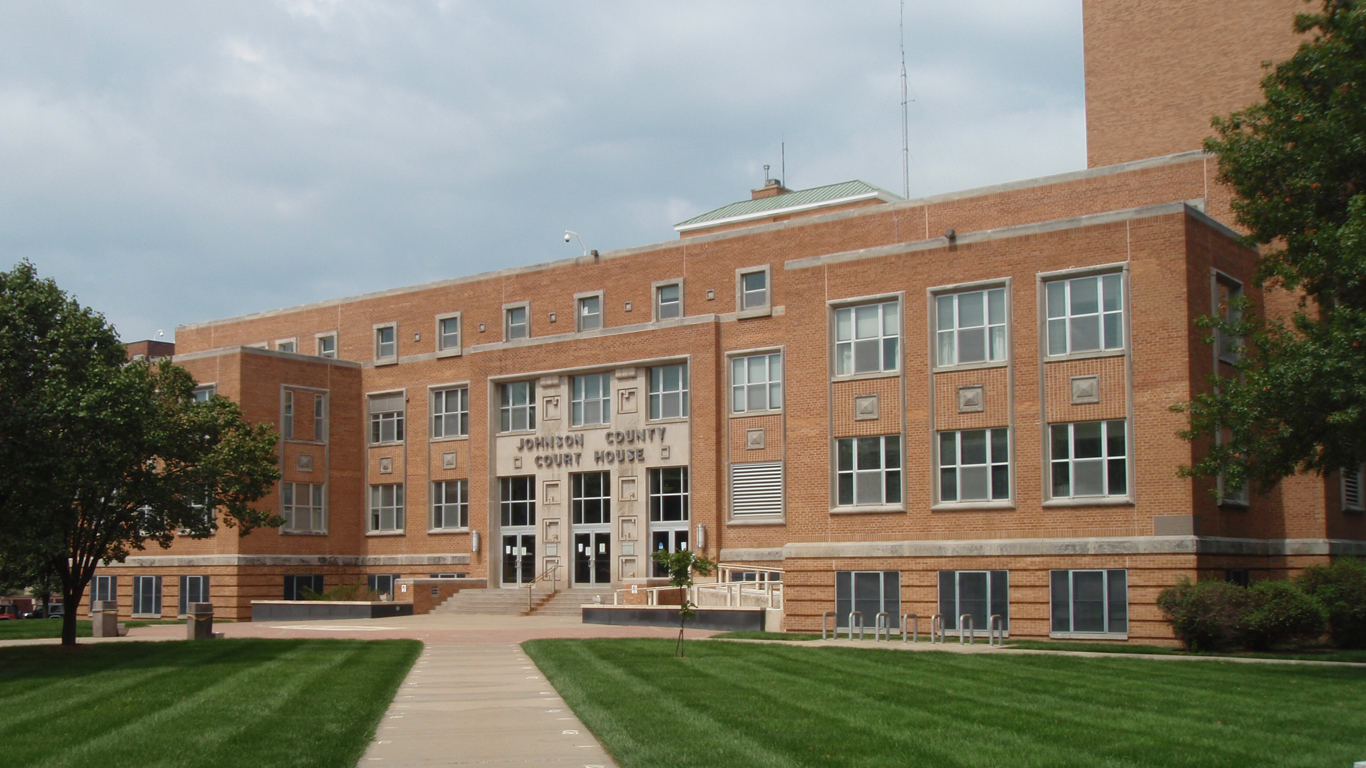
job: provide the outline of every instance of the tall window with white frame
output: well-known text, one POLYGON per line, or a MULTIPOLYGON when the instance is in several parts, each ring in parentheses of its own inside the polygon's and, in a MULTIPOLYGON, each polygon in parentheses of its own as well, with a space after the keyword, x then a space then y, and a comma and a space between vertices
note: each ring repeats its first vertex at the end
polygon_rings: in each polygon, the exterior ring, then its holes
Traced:
POLYGON ((577 316, 577 330, 582 331, 596 330, 602 328, 602 298, 596 295, 579 298, 577 302, 578 307, 577 316))
POLYGON ((1050 424, 1051 496, 1056 499, 1106 497, 1126 497, 1128 492, 1128 472, 1127 425, 1124 419, 1103 421, 1050 424))
POLYGON ((879 303, 837 308, 835 312, 835 368, 837 376, 899 371, 900 335, 900 305, 897 300, 879 303))
POLYGON ((1000 629, 1007 632, 1009 628, 1008 570, 986 570, 962 571, 940 570, 938 574, 939 612, 943 618, 943 628, 947 630, 967 630, 966 626, 960 627, 960 620, 965 616, 970 617, 972 630, 979 631, 992 629, 992 617, 1001 617, 1000 629))
MULTIPOLYGON (((1213 292, 1214 305, 1213 315, 1225 323, 1237 323, 1241 318, 1241 301, 1243 294, 1242 284, 1222 274, 1215 274, 1213 292)), ((1220 361, 1232 364, 1238 362, 1242 349, 1242 339, 1220 328, 1216 332, 1216 353, 1220 361)))
POLYGON ((1053 280, 1046 283, 1047 339, 1048 356, 1123 350, 1124 346, 1124 321, 1123 276, 1119 273, 1053 280))
POLYGON ((432 508, 431 529, 436 530, 445 530, 464 529, 468 527, 468 481, 464 479, 457 480, 436 481, 432 483, 432 508))
POLYGON ((328 335, 318 336, 316 340, 316 344, 317 356, 325 358, 335 359, 337 355, 336 344, 336 337, 333 333, 328 335))
POLYGON ((322 394, 314 394, 314 440, 317 442, 327 442, 327 428, 326 397, 322 394))
POLYGON ((294 392, 291 390, 285 390, 283 394, 282 432, 284 440, 292 440, 294 437, 294 392))
POLYGON ((1051 614, 1051 632, 1066 634, 1128 634, 1127 571, 1123 569, 1104 570, 1055 570, 1050 572, 1051 614))
POLYGON ((649 418, 653 420, 687 418, 689 411, 689 396, 688 367, 685 363, 651 367, 649 377, 649 418))
POLYGON ((375 361, 391 361, 397 359, 397 346, 396 327, 391 325, 375 328, 375 361))
POLYGON ((461 339, 460 316, 443 318, 438 321, 438 351, 444 351, 460 350, 461 346, 461 339))
POLYGON ((283 523, 282 533, 306 533, 313 534, 327 532, 324 483, 281 482, 280 489, 283 523))
POLYGON ((939 500, 944 503, 1009 500, 1010 496, 1009 432, 1007 428, 977 430, 949 431, 939 433, 938 457, 939 461, 939 500))
POLYGON ((778 410, 782 408, 782 354, 775 353, 733 357, 731 363, 732 413, 778 410))
POLYGON ((879 506, 900 504, 902 497, 902 483, 901 438, 899 434, 873 437, 842 438, 836 441, 837 506, 879 506))
POLYGON ((184 616, 189 612, 189 604, 210 602, 209 589, 209 576, 204 575, 190 576, 180 576, 179 583, 179 602, 178 615, 184 616))
POLYGON ((529 312, 526 306, 510 307, 505 310, 505 323, 504 336, 505 340, 512 340, 525 338, 529 337, 529 312))
POLYGON ((943 367, 979 363, 1005 361, 1007 352, 1006 343, 1007 332, 1006 293, 1004 287, 939 295, 935 301, 937 348, 936 365, 943 367))
POLYGON ((464 386, 434 390, 432 394, 432 438, 436 439, 467 436, 469 415, 468 388, 464 386))
POLYGON ((117 576, 97 575, 92 579, 90 589, 90 609, 94 610, 96 602, 109 601, 117 601, 117 576))
POLYGON ((162 576, 135 576, 133 580, 134 590, 133 614, 141 616, 161 616, 162 576))
POLYGON ((766 268, 742 273, 739 275, 740 311, 762 309, 769 306, 768 272, 766 268))
POLYGON ((571 416, 571 426, 578 426, 607 424, 611 416, 611 396, 610 373, 596 373, 572 377, 571 416))
POLYGON ((193 392, 193 397, 196 402, 208 402, 216 393, 216 386, 212 385, 204 385, 196 388, 193 392))
POLYGON ((500 421, 499 428, 501 432, 521 431, 535 429, 536 425, 535 392, 534 382, 528 381, 502 383, 498 385, 500 411, 499 416, 500 421))
POLYGON ((900 571, 836 571, 835 576, 836 627, 849 627, 852 619, 854 624, 873 628, 878 614, 884 612, 888 613, 890 629, 899 629, 901 614, 900 587, 900 571))
MULTIPOLYGON (((689 548, 690 495, 688 467, 651 468, 648 473, 648 492, 650 523, 651 551, 678 552, 689 548)), ((656 562, 653 566, 654 577, 668 576, 667 569, 656 562)))
POLYGON ((370 486, 370 522, 369 531, 374 532, 387 532, 402 531, 404 527, 404 486, 400 484, 378 484, 370 486))
POLYGON ((681 286, 675 283, 671 284, 658 286, 655 293, 655 320, 675 319, 682 316, 682 301, 681 286))
POLYGON ((404 420, 405 396, 402 392, 382 395, 372 395, 368 402, 370 417, 370 444, 401 443, 404 439, 404 420))

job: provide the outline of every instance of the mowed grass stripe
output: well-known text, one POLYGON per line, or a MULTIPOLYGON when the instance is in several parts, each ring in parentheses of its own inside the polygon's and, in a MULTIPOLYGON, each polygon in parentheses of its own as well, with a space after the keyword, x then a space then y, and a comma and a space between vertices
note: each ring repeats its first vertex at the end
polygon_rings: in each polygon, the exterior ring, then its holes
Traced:
POLYGON ((673 659, 671 641, 631 640, 531 641, 526 649, 579 715, 626 767, 701 765, 875 765, 898 764, 1056 766, 1131 768, 1154 765, 1204 768, 1348 764, 1366 753, 1366 736, 1360 713, 1366 710, 1366 670, 1115 658, 1097 659, 996 654, 978 655, 708 642, 689 643, 687 660, 673 659), (737 753, 730 742, 736 731, 764 748, 737 753))
POLYGON ((8 736, 2 764, 46 766, 321 766, 351 768, 367 747, 380 718, 421 649, 414 641, 286 640, 217 640, 208 642, 121 643, 84 646, 71 650, 47 646, 0 650, 0 723, 13 715, 11 690, 45 679, 59 678, 80 683, 86 706, 35 727, 8 736))

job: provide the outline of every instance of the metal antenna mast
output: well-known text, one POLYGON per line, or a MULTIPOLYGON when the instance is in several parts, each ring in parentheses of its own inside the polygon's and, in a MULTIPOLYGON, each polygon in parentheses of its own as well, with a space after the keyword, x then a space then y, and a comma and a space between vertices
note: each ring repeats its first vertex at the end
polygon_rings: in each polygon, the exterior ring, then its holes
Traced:
POLYGON ((908 102, 907 73, 905 57, 904 34, 904 0, 900 1, 900 22, 899 26, 900 36, 901 72, 901 108, 903 148, 902 146, 903 197, 909 198, 909 152, 908 129, 908 102))

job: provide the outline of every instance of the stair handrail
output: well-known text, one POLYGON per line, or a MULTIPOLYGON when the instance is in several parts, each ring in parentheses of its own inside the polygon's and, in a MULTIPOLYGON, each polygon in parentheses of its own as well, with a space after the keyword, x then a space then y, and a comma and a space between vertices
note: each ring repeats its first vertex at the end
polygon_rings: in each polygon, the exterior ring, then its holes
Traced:
POLYGON ((556 572, 560 566, 558 562, 553 562, 547 564, 543 572, 523 587, 528 590, 528 611, 534 610, 534 588, 538 582, 549 579, 551 586, 552 595, 557 592, 557 583, 556 572))

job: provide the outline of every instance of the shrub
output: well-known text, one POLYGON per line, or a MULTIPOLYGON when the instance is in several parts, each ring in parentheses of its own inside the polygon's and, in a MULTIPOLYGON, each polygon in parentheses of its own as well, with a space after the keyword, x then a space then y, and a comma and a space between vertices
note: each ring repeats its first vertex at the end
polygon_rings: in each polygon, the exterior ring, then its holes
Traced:
POLYGON ((1345 649, 1357 649, 1366 648, 1366 560, 1348 557, 1339 559, 1327 566, 1314 566, 1305 570, 1296 581, 1301 588, 1323 606, 1328 616, 1328 629, 1333 645, 1345 649))
POLYGON ((1247 597, 1247 590, 1231 583, 1219 581, 1192 582, 1188 577, 1182 577, 1175 586, 1165 589, 1159 594, 1157 603, 1171 624, 1177 637, 1188 650, 1197 651, 1215 650, 1228 645, 1233 641, 1247 597))
POLYGON ((1260 581, 1246 589, 1247 601, 1237 628, 1237 634, 1245 646, 1253 650, 1266 650, 1293 640, 1313 640, 1322 636, 1327 624, 1327 616, 1322 606, 1293 583, 1286 581, 1260 581))

